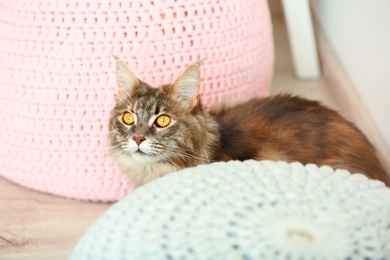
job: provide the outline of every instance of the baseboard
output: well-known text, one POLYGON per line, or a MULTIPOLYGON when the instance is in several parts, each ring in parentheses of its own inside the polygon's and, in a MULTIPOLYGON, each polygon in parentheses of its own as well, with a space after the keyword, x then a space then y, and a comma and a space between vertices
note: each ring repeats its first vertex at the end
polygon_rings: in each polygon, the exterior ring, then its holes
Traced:
POLYGON ((326 82, 329 89, 327 90, 331 93, 340 109, 340 113, 350 121, 354 123, 368 138, 376 148, 378 153, 378 156, 383 166, 390 176, 390 150, 376 125, 370 115, 365 105, 362 101, 353 84, 349 77, 325 36, 317 22, 314 22, 314 26, 315 30, 323 77, 326 82))

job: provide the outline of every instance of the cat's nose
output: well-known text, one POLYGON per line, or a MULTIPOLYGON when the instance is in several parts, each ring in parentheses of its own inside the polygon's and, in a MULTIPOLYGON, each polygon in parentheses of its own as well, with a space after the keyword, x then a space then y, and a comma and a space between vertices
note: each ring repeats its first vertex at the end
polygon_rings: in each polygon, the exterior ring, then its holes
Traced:
POLYGON ((139 145, 144 141, 146 140, 145 137, 139 136, 133 136, 133 140, 135 141, 137 145, 139 145))

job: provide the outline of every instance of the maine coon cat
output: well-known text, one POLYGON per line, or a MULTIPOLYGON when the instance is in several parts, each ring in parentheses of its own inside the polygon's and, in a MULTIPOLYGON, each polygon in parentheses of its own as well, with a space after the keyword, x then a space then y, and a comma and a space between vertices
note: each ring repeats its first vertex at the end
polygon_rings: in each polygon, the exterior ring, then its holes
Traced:
POLYGON ((363 173, 369 177, 383 181, 389 186, 390 181, 375 155, 375 150, 363 134, 352 124, 335 112, 320 105, 319 103, 288 95, 282 95, 264 98, 256 98, 234 106, 221 106, 209 112, 203 110, 200 98, 200 65, 196 63, 190 65, 184 71, 172 84, 154 88, 137 78, 124 61, 116 58, 116 65, 118 85, 117 103, 111 114, 110 123, 110 138, 112 155, 123 170, 128 174, 135 186, 139 186, 159 177, 183 168, 219 161, 257 159, 255 160, 283 160, 289 162, 298 161, 304 164, 311 163, 349 170, 353 173, 363 173))

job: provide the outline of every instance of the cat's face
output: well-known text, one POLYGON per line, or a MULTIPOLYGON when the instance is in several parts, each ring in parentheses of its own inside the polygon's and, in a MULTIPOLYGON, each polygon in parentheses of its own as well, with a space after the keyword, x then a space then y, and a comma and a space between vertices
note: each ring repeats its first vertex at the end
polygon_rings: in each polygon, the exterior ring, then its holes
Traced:
POLYGON ((137 79, 122 60, 117 60, 117 74, 119 90, 116 107, 113 109, 110 120, 110 133, 112 153, 114 157, 123 168, 133 168, 137 165, 144 165, 160 163, 176 169, 187 166, 188 162, 195 159, 199 141, 204 133, 204 126, 202 120, 202 110, 199 100, 199 65, 195 64, 190 65, 178 78, 173 84, 154 89, 147 84, 137 79))

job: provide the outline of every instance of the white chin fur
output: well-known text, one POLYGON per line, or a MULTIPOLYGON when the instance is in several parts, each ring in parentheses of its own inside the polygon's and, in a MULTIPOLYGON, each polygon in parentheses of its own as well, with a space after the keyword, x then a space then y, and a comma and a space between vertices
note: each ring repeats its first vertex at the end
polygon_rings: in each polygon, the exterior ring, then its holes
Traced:
POLYGON ((143 154, 136 152, 134 153, 132 153, 131 156, 134 161, 141 164, 147 164, 154 163, 159 161, 158 157, 154 155, 148 155, 144 153, 143 154))
POLYGON ((130 178, 132 180, 132 184, 137 187, 167 174, 179 170, 175 166, 165 162, 159 162, 156 156, 151 156, 135 154, 125 156, 118 160, 119 165, 130 178), (156 160, 152 163, 151 160, 156 160))

